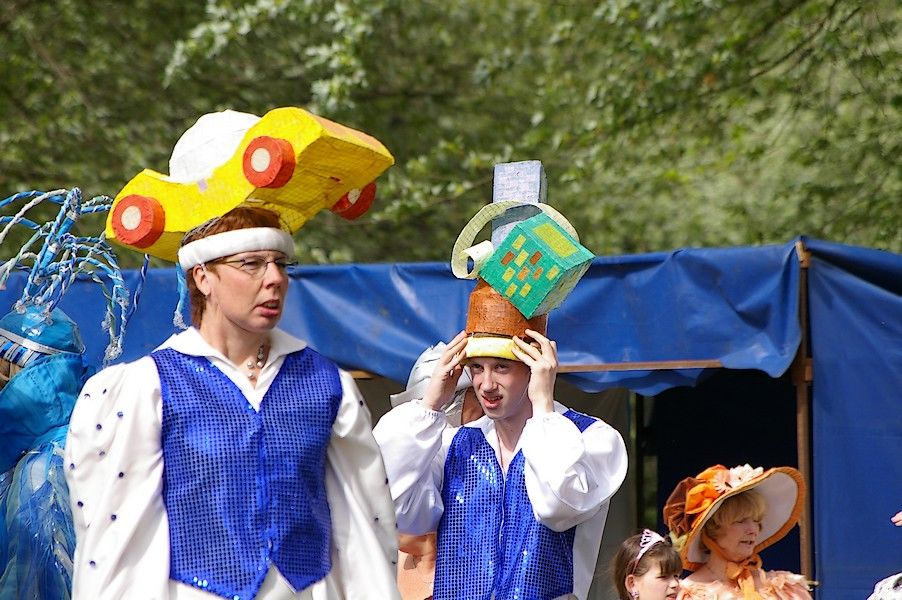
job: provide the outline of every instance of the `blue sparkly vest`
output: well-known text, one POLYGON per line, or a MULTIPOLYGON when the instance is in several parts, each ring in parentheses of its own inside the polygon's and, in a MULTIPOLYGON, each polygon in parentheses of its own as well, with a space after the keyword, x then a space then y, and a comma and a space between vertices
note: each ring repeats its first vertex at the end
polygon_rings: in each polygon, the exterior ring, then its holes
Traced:
MULTIPOLYGON (((434 600, 514 600, 546 600, 570 593, 573 589, 573 545, 575 527, 563 532, 556 532, 536 521, 525 486, 524 455, 518 450, 508 469, 506 482, 494 451, 479 428, 462 427, 453 438, 445 464, 443 491, 444 512, 438 528, 438 544, 434 590, 434 600)), ((564 415, 583 431, 598 419, 568 409, 564 415)))
POLYGON ((325 487, 326 450, 343 392, 336 366, 310 348, 288 355, 256 412, 234 383, 205 358, 181 354, 169 348, 152 353, 159 374, 162 393, 163 500, 168 514, 170 537, 170 578, 234 600, 253 599, 272 563, 296 590, 302 590, 324 577, 331 568, 330 550, 331 518, 325 487))

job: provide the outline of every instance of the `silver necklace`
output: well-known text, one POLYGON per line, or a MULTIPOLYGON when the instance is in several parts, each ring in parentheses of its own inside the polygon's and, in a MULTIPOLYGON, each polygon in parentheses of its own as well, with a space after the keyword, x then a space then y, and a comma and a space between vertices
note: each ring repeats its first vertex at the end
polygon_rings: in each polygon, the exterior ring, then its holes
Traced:
POLYGON ((249 379, 254 380, 257 376, 255 369, 261 369, 264 365, 265 344, 261 344, 257 351, 256 360, 247 360, 246 366, 248 369, 247 375, 249 379))

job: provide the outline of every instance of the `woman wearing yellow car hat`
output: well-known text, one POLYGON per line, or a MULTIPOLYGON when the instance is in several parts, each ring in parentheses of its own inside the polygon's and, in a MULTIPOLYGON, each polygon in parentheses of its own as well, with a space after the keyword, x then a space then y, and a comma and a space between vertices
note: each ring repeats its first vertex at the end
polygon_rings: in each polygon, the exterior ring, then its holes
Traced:
POLYGON ((73 414, 67 448, 68 475, 77 537, 73 587, 74 600, 138 598, 160 600, 366 598, 397 598, 395 522, 384 469, 372 434, 369 412, 352 377, 306 344, 277 327, 284 310, 295 243, 276 212, 258 207, 240 205, 186 233, 177 259, 187 281, 193 326, 171 337, 148 356, 101 371, 85 384, 73 414))

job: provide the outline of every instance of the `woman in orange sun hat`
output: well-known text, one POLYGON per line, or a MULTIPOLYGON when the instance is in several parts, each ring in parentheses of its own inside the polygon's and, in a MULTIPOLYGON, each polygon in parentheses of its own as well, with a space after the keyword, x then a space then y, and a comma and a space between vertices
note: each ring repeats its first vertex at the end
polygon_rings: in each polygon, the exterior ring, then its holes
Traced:
POLYGON ((679 600, 811 600, 807 582, 803 576, 784 571, 764 571, 758 553, 783 538, 796 524, 804 504, 805 488, 801 475, 795 468, 779 467, 766 470, 745 465, 730 469, 717 464, 694 477, 686 478, 679 483, 664 506, 664 519, 685 568, 693 572, 681 582, 679 600))

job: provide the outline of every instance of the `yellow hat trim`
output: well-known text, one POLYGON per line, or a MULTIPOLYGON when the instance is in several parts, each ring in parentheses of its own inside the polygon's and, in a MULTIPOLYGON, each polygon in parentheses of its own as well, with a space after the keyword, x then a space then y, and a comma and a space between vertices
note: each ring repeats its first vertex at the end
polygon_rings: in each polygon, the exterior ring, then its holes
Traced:
POLYGON ((518 361, 512 350, 514 343, 511 337, 481 336, 471 336, 468 340, 466 348, 466 354, 468 358, 485 357, 490 357, 501 358, 518 361))

